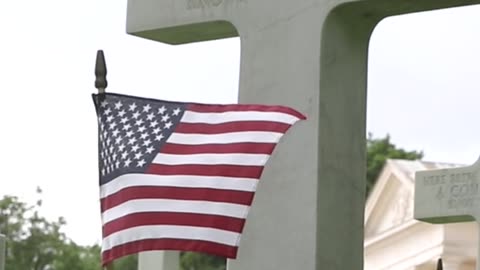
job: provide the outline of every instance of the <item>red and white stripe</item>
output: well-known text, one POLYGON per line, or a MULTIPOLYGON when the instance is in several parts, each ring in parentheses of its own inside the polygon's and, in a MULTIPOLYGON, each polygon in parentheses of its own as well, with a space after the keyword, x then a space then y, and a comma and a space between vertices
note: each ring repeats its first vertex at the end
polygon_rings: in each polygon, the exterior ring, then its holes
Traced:
POLYGON ((152 163, 145 174, 129 174, 123 175, 101 186, 101 201, 103 228, 102 258, 104 264, 125 255, 147 250, 180 250, 205 252, 235 259, 244 224, 262 171, 276 144, 292 124, 305 117, 292 109, 279 106, 225 105, 200 105, 194 104, 188 106, 180 122, 152 163))

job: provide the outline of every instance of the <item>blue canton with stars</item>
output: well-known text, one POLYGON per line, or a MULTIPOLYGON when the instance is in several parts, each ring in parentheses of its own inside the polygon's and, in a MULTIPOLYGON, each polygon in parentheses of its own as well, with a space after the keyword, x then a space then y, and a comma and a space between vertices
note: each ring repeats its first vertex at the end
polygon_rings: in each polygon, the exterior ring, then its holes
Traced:
POLYGON ((94 94, 93 98, 96 108, 98 118, 99 134, 99 164, 100 184, 106 183, 123 174, 130 173, 143 173, 147 168, 159 152, 161 147, 172 133, 182 117, 185 110, 186 104, 149 99, 109 93, 104 94, 94 94))

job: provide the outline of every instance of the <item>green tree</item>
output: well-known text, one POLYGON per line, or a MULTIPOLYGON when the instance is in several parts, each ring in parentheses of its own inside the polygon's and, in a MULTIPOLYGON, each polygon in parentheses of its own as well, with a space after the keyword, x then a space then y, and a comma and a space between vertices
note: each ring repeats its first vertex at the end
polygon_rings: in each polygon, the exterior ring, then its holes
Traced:
POLYGON ((423 158, 423 152, 413 151, 407 151, 403 149, 398 147, 390 141, 390 136, 388 135, 384 138, 373 138, 373 134, 369 134, 367 138, 367 182, 366 186, 367 194, 368 195, 375 183, 387 159, 401 159, 414 160, 423 158))
POLYGON ((60 251, 64 244, 65 237, 60 231, 61 226, 64 225, 64 221, 61 217, 57 221, 49 222, 38 214, 38 207, 42 204, 39 200, 36 206, 30 206, 18 200, 18 198, 11 196, 6 196, 0 202, 0 231, 4 233, 7 237, 7 245, 6 268, 11 269, 41 270, 48 269, 60 254, 60 251))
POLYGON ((55 259, 52 264, 52 269, 57 270, 68 270, 72 269, 85 270, 97 270, 101 269, 100 262, 100 247, 97 245, 84 247, 78 245, 71 241, 67 241, 58 251, 60 256, 55 259))
MULTIPOLYGON (((42 204, 42 200, 38 200, 36 204, 32 206, 20 201, 16 196, 4 196, 0 201, 0 232, 6 235, 7 241, 6 269, 33 270, 97 270, 101 269, 101 250, 98 245, 88 246, 80 246, 69 239, 60 231, 66 223, 64 219, 60 217, 57 221, 50 221, 39 215, 39 211, 42 204)), ((137 256, 133 255, 118 259, 114 262, 115 270, 137 270, 137 256)), ((36 193, 41 194, 41 190, 39 188, 36 193)))
MULTIPOLYGON (((88 247, 79 246, 67 238, 61 230, 65 223, 64 219, 60 217, 57 221, 50 221, 40 215, 39 210, 42 203, 39 199, 36 205, 32 206, 20 201, 16 196, 4 196, 0 201, 0 231, 7 236, 6 269, 39 270, 96 270, 100 269, 100 251, 98 246, 88 247)), ((36 190, 41 195, 41 189, 36 190)))
POLYGON ((137 270, 138 266, 138 257, 136 254, 132 254, 134 255, 127 256, 120 258, 114 262, 114 270, 137 270))

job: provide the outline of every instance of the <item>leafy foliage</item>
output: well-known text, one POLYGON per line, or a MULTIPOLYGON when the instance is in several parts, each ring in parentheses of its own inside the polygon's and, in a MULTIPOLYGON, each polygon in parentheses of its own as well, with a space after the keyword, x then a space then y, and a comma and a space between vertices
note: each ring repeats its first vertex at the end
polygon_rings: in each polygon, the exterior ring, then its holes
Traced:
POLYGON ((407 151, 403 149, 395 147, 397 146, 390 142, 390 137, 388 134, 385 138, 375 139, 372 134, 369 134, 367 141, 367 185, 366 183, 367 195, 368 195, 375 183, 387 159, 403 159, 412 160, 421 159, 423 156, 423 152, 413 151, 407 151))
MULTIPOLYGON (((0 232, 6 235, 7 239, 6 269, 37 270, 97 270, 101 269, 100 260, 100 248, 98 245, 90 246, 80 246, 69 240, 61 230, 66 223, 62 217, 55 221, 50 221, 39 215, 39 210, 42 204, 41 200, 37 201, 36 205, 32 206, 20 201, 17 197, 11 196, 5 196, 0 201, 0 232)), ((137 256, 130 256, 121 259, 115 262, 115 270, 137 270, 137 256)), ((36 190, 41 195, 41 189, 36 190)))
POLYGON ((224 258, 210 255, 201 253, 189 252, 182 252, 180 255, 180 265, 182 270, 226 270, 226 261, 224 258))
POLYGON ((7 245, 6 268, 11 269, 42 270, 51 269, 56 259, 61 257, 63 248, 69 245, 64 234, 60 232, 61 226, 65 224, 64 220, 60 217, 57 221, 51 222, 40 216, 37 208, 41 205, 41 201, 38 201, 36 206, 31 206, 19 201, 17 197, 7 196, 0 201, 0 231, 7 235, 7 245))

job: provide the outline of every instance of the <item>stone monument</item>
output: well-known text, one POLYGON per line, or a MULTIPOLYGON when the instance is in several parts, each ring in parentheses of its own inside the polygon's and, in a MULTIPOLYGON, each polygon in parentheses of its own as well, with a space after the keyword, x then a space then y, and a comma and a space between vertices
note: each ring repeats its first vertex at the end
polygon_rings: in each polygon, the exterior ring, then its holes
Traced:
POLYGON ((241 41, 241 58, 239 96, 239 103, 281 104, 293 107, 307 115, 308 120, 295 127, 295 132, 285 136, 264 172, 246 225, 237 260, 228 260, 228 270, 326 269, 330 270, 363 269, 363 222, 365 191, 366 82, 368 42, 375 25, 382 19, 388 16, 427 10, 479 3, 480 1, 458 0, 387 0, 369 1, 329 0, 128 0, 127 33, 141 37, 171 44, 181 44, 239 36, 241 41))
MULTIPOLYGON (((447 223, 475 221, 480 222, 480 160, 473 165, 467 167, 448 169, 421 171, 416 173, 415 180, 414 218, 425 222, 441 224, 447 223)), ((480 249, 477 258, 477 265, 476 269, 480 270, 479 260, 480 258, 480 249)))

